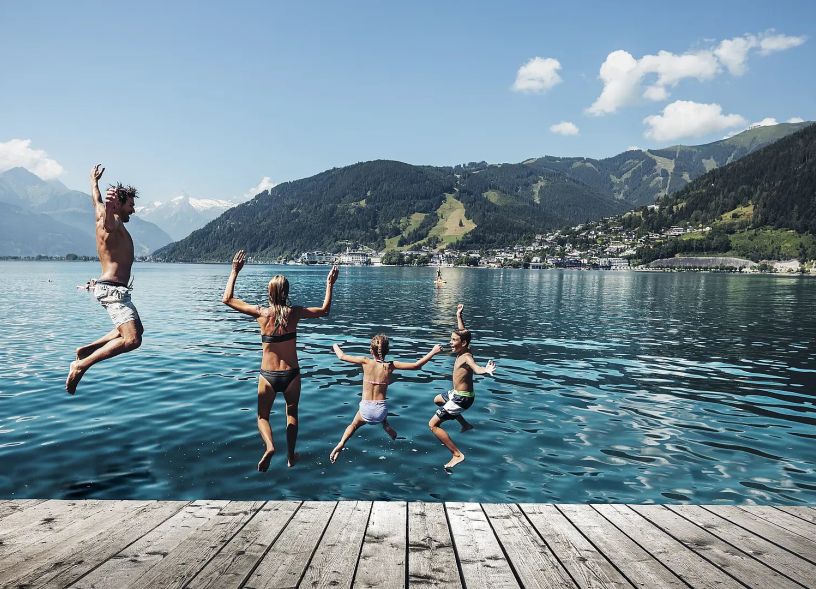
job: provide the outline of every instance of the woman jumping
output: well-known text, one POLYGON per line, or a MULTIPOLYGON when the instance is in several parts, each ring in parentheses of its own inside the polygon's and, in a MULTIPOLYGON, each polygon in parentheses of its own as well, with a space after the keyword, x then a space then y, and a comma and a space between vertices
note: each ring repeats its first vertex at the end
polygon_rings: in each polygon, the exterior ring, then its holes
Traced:
POLYGON ((265 446, 264 454, 258 464, 258 471, 265 472, 275 451, 269 417, 277 392, 282 392, 286 402, 286 423, 287 457, 288 467, 293 466, 299 457, 295 451, 298 429, 298 406, 301 388, 301 381, 295 340, 297 326, 300 319, 321 317, 329 314, 334 284, 338 276, 338 268, 334 265, 327 276, 325 296, 322 307, 307 307, 291 306, 288 299, 289 283, 284 275, 276 275, 268 283, 268 308, 250 304, 234 296, 234 289, 238 274, 246 262, 245 250, 241 250, 234 255, 231 271, 222 300, 223 303, 240 312, 255 317, 260 327, 263 352, 258 388, 258 402, 257 425, 265 446))

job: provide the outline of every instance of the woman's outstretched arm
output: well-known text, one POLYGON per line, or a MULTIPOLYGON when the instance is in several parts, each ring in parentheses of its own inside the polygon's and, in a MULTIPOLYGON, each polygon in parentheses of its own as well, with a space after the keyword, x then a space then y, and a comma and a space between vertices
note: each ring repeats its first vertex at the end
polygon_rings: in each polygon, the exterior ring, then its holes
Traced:
POLYGON ((329 314, 331 306, 333 290, 333 287, 338 277, 339 271, 337 266, 333 266, 327 276, 326 283, 326 288, 323 305, 320 307, 305 307, 301 308, 300 315, 301 318, 313 318, 325 316, 329 314))
POLYGON ((232 267, 222 300, 223 303, 240 312, 255 317, 260 316, 260 308, 256 305, 251 305, 240 299, 234 297, 234 289, 237 278, 240 271, 243 267, 246 260, 246 255, 244 250, 239 250, 235 255, 232 262, 232 267))

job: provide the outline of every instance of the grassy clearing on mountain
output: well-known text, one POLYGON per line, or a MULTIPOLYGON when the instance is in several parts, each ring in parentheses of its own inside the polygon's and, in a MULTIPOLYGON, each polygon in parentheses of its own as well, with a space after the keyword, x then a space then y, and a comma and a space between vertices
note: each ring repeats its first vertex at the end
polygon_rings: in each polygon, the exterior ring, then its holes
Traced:
POLYGON ((401 234, 387 239, 385 240, 386 250, 405 250, 409 246, 402 247, 398 247, 398 243, 401 238, 417 228, 425 218, 426 214, 417 212, 410 215, 411 216, 400 218, 400 226, 403 228, 401 234))
POLYGON ((445 246, 449 245, 457 241, 463 236, 474 229, 477 225, 471 220, 467 219, 463 203, 458 200, 451 194, 446 194, 446 200, 437 210, 439 221, 435 227, 429 232, 429 237, 438 237, 445 246))

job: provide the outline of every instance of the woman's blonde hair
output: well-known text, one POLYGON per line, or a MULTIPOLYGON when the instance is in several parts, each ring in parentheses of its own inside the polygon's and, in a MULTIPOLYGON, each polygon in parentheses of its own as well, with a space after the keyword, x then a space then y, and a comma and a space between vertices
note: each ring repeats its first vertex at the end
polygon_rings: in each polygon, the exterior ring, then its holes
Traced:
POLYGON ((373 354, 378 361, 384 362, 385 356, 389 350, 389 340, 387 336, 383 334, 377 334, 371 338, 370 346, 373 354))
POLYGON ((271 314, 275 319, 274 331, 279 329, 284 330, 287 326, 291 308, 289 300, 289 283, 287 279, 284 275, 276 275, 268 282, 268 293, 269 307, 271 314))

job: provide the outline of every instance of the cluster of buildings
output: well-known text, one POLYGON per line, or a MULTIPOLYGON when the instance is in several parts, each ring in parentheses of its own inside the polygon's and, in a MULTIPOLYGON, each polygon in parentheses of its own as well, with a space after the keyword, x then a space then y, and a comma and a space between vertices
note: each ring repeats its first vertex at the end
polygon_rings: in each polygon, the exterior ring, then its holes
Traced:
MULTIPOLYGON (((663 232, 643 234, 616 224, 616 219, 605 219, 600 221, 536 235, 532 243, 487 250, 458 250, 450 248, 440 251, 425 247, 420 249, 400 252, 404 259, 431 266, 448 266, 461 265, 491 267, 521 267, 534 269, 549 268, 593 268, 617 270, 630 268, 629 259, 635 255, 637 248, 691 232, 708 232, 710 227, 698 228, 671 227, 663 232)), ((364 247, 359 247, 339 253, 316 251, 302 253, 294 263, 311 264, 382 265, 387 253, 364 247)))

